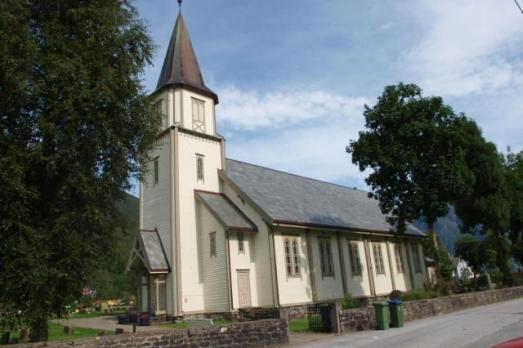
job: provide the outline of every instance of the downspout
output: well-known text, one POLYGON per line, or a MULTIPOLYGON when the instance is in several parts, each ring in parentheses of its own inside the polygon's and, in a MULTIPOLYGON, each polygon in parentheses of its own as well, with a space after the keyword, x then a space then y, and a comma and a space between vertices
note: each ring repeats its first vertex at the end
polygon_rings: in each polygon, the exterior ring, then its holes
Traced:
POLYGON ((375 287, 374 278, 371 260, 370 255, 369 243, 367 239, 364 239, 364 247, 367 266, 367 272, 369 279, 369 283, 372 297, 375 297, 376 295, 375 287))
POLYGON ((306 237, 306 241, 307 251, 309 263, 309 277, 311 288, 312 298, 313 302, 317 302, 317 294, 316 283, 315 270, 313 256, 312 244, 312 240, 309 229, 305 230, 306 237))
POLYGON ((395 278, 393 269, 391 255, 390 248, 390 244, 389 240, 386 240, 386 246, 388 259, 390 274, 392 286, 393 290, 396 290, 395 278))
POLYGON ((226 260, 227 272, 228 294, 228 300, 229 308, 231 312, 234 311, 233 305, 232 284, 231 268, 230 255, 230 235, 229 231, 225 230, 225 242, 226 260))
POLYGON ((345 264, 343 249, 343 244, 342 246, 343 241, 341 237, 341 233, 337 231, 337 238, 338 250, 340 266, 342 285, 344 297, 348 292, 347 285, 347 280, 345 264))
POLYGON ((269 251, 270 255, 269 259, 270 259, 272 291, 273 305, 280 308, 279 290, 278 281, 278 277, 276 263, 275 246, 274 233, 274 229, 266 223, 268 234, 269 251))

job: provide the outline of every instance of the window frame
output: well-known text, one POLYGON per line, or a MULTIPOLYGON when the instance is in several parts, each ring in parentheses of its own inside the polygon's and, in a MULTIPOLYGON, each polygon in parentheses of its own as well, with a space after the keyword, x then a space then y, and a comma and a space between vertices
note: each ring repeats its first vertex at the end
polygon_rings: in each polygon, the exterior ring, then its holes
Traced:
POLYGON ((205 182, 205 169, 204 160, 205 156, 197 153, 196 156, 196 174, 197 182, 205 182))
POLYGON ((348 248, 350 264, 351 272, 351 276, 354 277, 358 276, 362 276, 363 272, 363 269, 361 261, 361 257, 360 255, 358 241, 354 240, 348 240, 348 248))
POLYGON ((285 263, 286 272, 288 277, 301 277, 300 259, 298 243, 298 237, 292 236, 283 236, 283 243, 285 263))
POLYGON ((192 124, 192 129, 195 131, 205 132, 206 128, 205 115, 205 101, 191 96, 192 124))
POLYGON ((217 256, 216 243, 216 232, 214 231, 209 233, 209 250, 210 258, 214 258, 217 256))
POLYGON ((386 275, 383 256, 382 246, 380 242, 373 242, 372 244, 373 250, 374 264, 374 268, 377 276, 378 275, 386 275))
POLYGON ((242 254, 245 254, 245 243, 244 232, 240 231, 237 232, 238 248, 238 252, 242 254))
POLYGON ((396 269, 398 274, 404 274, 405 272, 405 266, 403 260, 402 250, 401 246, 403 246, 399 243, 395 243, 397 244, 394 244, 394 250, 396 265, 396 269))
POLYGON ((326 236, 318 237, 318 242, 320 257, 320 267, 322 275, 322 278, 331 277, 335 276, 332 251, 331 238, 326 236))
POLYGON ((159 157, 161 156, 157 156, 153 158, 153 187, 158 186, 159 184, 159 157))
POLYGON ((413 256, 413 261, 414 265, 415 273, 419 274, 422 273, 422 268, 421 259, 419 251, 419 245, 417 244, 411 244, 411 249, 413 256))

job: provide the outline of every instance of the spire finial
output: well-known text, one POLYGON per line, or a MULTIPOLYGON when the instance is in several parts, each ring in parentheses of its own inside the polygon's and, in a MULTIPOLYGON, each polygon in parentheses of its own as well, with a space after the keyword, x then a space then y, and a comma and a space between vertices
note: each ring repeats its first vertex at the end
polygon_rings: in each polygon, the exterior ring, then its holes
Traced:
POLYGON ((179 9, 181 10, 181 8, 183 0, 177 0, 179 5, 179 9))

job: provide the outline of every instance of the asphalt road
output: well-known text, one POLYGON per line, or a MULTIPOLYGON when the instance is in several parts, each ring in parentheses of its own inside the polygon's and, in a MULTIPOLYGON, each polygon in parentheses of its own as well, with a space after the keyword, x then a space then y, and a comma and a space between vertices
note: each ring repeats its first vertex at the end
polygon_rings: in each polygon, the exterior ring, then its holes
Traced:
POLYGON ((299 347, 385 347, 390 348, 399 347, 403 348, 418 347, 426 348, 435 347, 459 347, 474 348, 491 347, 496 344, 510 339, 523 336, 523 299, 488 305, 453 313, 406 323, 405 327, 397 329, 390 329, 386 331, 367 331, 337 336, 333 336, 306 344, 300 343, 299 347))

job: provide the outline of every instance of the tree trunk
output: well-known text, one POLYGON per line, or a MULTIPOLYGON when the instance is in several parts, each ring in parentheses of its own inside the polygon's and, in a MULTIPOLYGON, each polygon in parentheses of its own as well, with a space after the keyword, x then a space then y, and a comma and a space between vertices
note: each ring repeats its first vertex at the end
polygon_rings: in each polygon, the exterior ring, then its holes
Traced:
POLYGON ((32 319, 30 324, 31 328, 30 334, 30 338, 31 342, 47 341, 48 339, 48 320, 47 316, 43 316, 41 317, 32 319))

